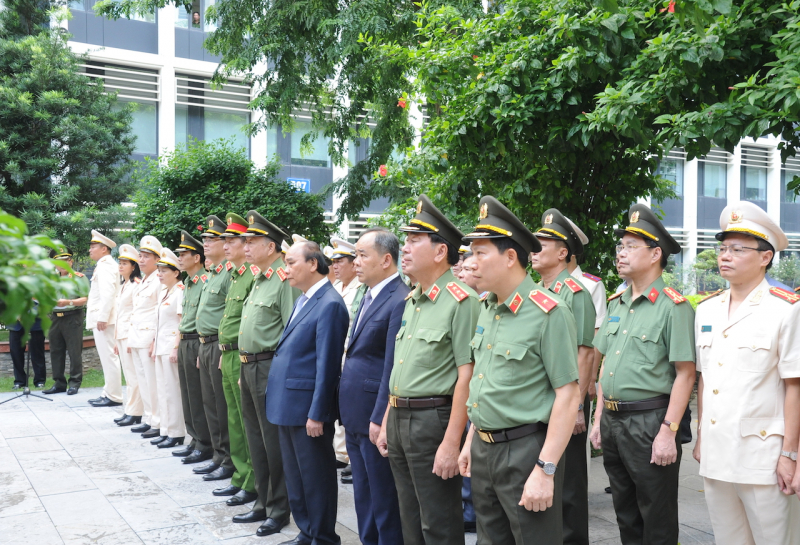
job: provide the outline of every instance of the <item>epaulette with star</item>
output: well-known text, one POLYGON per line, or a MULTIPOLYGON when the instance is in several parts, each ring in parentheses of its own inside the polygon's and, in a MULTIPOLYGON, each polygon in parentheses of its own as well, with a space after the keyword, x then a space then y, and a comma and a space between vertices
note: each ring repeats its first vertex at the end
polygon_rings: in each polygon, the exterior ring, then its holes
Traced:
POLYGON ((714 292, 712 293, 707 295, 700 300, 699 299, 698 304, 702 303, 723 293, 724 291, 725 290, 721 289, 714 292))
POLYGON ((180 283, 179 283, 176 285, 178 289, 182 290, 186 289, 185 288, 184 284, 180 283))
POLYGON ((277 271, 277 273, 279 277, 282 282, 286 280, 287 276, 287 274, 283 268, 278 268, 277 271))
POLYGON ((449 293, 459 302, 460 302, 467 298, 470 295, 455 282, 449 282, 446 286, 449 293))
POLYGON ((800 292, 800 286, 796 288, 795 287, 795 292, 800 292))
POLYGON ((800 300, 800 296, 796 295, 796 294, 778 287, 771 287, 769 291, 773 295, 782 299, 790 303, 790 304, 794 304, 800 300))
POLYGON ((674 303, 679 304, 688 300, 681 294, 672 288, 670 287, 666 287, 662 290, 674 303))
POLYGON ((554 298, 549 297, 539 290, 534 290, 530 292, 529 297, 538 307, 546 313, 548 313, 559 304, 554 298))
POLYGON ((615 299, 619 297, 623 294, 625 290, 618 292, 613 295, 609 297, 608 296, 607 302, 610 302, 615 299))
POLYGON ((596 276, 586 272, 583 272, 583 277, 594 281, 598 283, 602 283, 602 279, 596 276))
POLYGON ((571 278, 567 278, 564 282, 570 289, 573 293, 577 293, 583 290, 583 287, 577 282, 571 278))

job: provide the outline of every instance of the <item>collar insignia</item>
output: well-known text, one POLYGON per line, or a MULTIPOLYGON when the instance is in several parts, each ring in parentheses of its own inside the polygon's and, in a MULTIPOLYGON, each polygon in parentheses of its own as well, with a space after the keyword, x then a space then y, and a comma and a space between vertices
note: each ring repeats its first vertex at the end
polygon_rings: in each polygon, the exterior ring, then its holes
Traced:
POLYGON ((651 302, 651 303, 655 303, 659 295, 659 291, 654 288, 652 288, 647 297, 651 302))
POLYGON ((265 272, 265 277, 268 279, 270 279, 272 275, 274 272, 274 271, 271 267, 266 271, 265 272))
POLYGON ((250 268, 250 269, 254 276, 259 274, 260 273, 260 269, 259 267, 255 265, 251 265, 250 268))
POLYGON ((560 291, 563 285, 560 281, 557 281, 553 288, 553 290, 556 294, 560 294, 560 291))
POLYGON ((215 269, 214 269, 216 273, 220 273, 223 270, 224 266, 221 262, 215 269))
POLYGON ((206 274, 202 274, 200 278, 203 283, 206 283, 208 279, 208 276, 206 274))
POLYGON ((227 271, 230 271, 233 267, 233 263, 229 261, 229 262, 226 263, 225 267, 227 271))
POLYGON ((428 294, 427 294, 429 299, 434 303, 440 291, 440 289, 437 285, 433 284, 435 285, 429 290, 428 294))
POLYGON ((244 263, 237 271, 238 274, 241 275, 246 271, 246 266, 244 263))
POLYGON ((523 301, 522 296, 517 292, 514 296, 511 302, 508 307, 515 315, 520 307, 523 301))
POLYGON ((200 276, 196 275, 192 278, 192 281, 195 285, 198 281, 200 276))

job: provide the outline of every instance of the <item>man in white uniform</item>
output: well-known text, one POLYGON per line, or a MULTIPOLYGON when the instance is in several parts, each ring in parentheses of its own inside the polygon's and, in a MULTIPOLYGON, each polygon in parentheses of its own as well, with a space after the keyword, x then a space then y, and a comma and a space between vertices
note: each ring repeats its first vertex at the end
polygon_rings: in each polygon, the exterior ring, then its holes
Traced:
POLYGON ((695 323, 698 371, 702 372, 698 386, 698 435, 693 457, 699 461, 709 513, 717 543, 727 545, 771 545, 800 543, 800 505, 793 497, 792 477, 795 473, 798 441, 800 434, 800 307, 798 295, 769 284, 765 277, 775 255, 788 247, 787 238, 778 225, 758 206, 749 202, 737 202, 726 207, 721 214, 717 251, 720 273, 730 284, 730 288, 713 293, 698 305, 695 323))
POLYGON ((117 263, 111 256, 111 250, 117 246, 115 242, 93 229, 89 250, 89 257, 97 263, 92 275, 90 291, 87 303, 86 327, 93 331, 95 343, 104 373, 105 383, 101 397, 88 401, 95 407, 121 406, 123 400, 122 393, 120 361, 114 353, 115 337, 115 305, 117 294, 120 288, 120 277, 117 263))

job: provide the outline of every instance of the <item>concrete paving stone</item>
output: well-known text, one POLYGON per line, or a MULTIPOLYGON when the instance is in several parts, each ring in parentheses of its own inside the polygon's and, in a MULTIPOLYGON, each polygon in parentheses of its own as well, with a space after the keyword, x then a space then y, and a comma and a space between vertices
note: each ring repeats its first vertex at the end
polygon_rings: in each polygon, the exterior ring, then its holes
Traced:
POLYGON ((48 435, 49 431, 39 420, 34 413, 28 410, 11 413, 0 418, 0 432, 6 440, 14 438, 48 435))
POLYGON ((47 513, 42 508, 41 512, 0 518, 0 535, 4 544, 11 545, 28 545, 32 543, 39 545, 62 545, 63 541, 47 513))
POLYGON ((121 503, 132 500, 155 496, 164 495, 163 491, 148 477, 144 474, 140 472, 134 472, 121 475, 105 476, 92 476, 91 479, 97 487, 112 504, 121 503))
POLYGON ((181 526, 194 523, 195 519, 173 501, 164 492, 160 494, 121 501, 112 501, 112 505, 133 530, 139 532, 181 526))
POLYGON ((50 434, 45 436, 41 436, 17 438, 8 440, 8 445, 17 457, 23 457, 31 453, 46 452, 48 451, 63 450, 62 445, 50 434))
POLYGON ((66 451, 53 451, 49 452, 32 453, 19 460, 21 466, 36 492, 40 497, 49 495, 88 490, 96 488, 94 484, 79 467, 66 451))
MULTIPOLYGON (((160 449, 150 443, 150 439, 142 439, 139 434, 135 434, 128 432, 132 436, 134 436, 137 441, 133 443, 130 447, 127 447, 126 454, 131 462, 137 462, 151 460, 176 459, 171 453, 173 449, 160 449)), ((175 461, 180 465, 180 460, 175 461)))
POLYGON ((0 474, 0 489, 2 493, 0 497, 0 517, 11 517, 40 512, 45 510, 30 482, 24 472, 16 462, 12 465, 2 465, 3 470, 0 474))
POLYGON ((228 498, 221 498, 211 495, 214 489, 226 486, 230 483, 226 480, 208 482, 202 480, 201 476, 192 473, 192 466, 182 464, 179 459, 170 455, 169 458, 142 460, 133 462, 134 467, 143 472, 180 506, 185 507, 217 503, 223 503, 228 498))
POLYGON ((120 529, 110 525, 85 524, 69 524, 56 527, 63 540, 65 545, 86 545, 90 544, 107 545, 141 545, 142 542, 133 530, 129 528, 120 529))
POLYGON ((136 472, 136 469, 127 457, 119 452, 73 458, 79 467, 91 478, 114 475, 117 475, 136 472))
POLYGON ((251 504, 245 506, 233 507, 229 507, 223 502, 219 502, 203 505, 198 505, 191 507, 187 507, 186 511, 191 515, 208 531, 214 535, 217 539, 224 540, 240 537, 254 536, 257 529, 261 523, 236 524, 231 521, 234 515, 247 512, 250 508, 251 504))
POLYGON ((64 433, 60 431, 53 432, 53 435, 64 448, 64 449, 71 457, 93 456, 111 454, 116 450, 115 446, 110 443, 102 436, 94 430, 78 433, 64 433))
POLYGON ((65 543, 70 544, 78 544, 97 543, 105 545, 134 545, 142 542, 98 489, 86 491, 60 494, 43 497, 42 501, 55 526, 65 543))
MULTIPOLYGON (((195 523, 184 525, 136 532, 145 545, 210 545, 219 543, 218 539, 209 532, 200 524, 195 523)), ((258 543, 270 543, 265 541, 261 541, 258 543)))

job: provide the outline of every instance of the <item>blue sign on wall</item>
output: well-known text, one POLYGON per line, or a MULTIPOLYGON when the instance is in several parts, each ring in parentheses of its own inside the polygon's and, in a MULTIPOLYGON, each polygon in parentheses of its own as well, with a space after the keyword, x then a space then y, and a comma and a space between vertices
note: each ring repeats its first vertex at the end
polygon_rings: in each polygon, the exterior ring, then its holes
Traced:
POLYGON ((307 193, 311 192, 311 179, 293 178, 287 178, 287 182, 295 187, 297 191, 302 191, 307 193))

